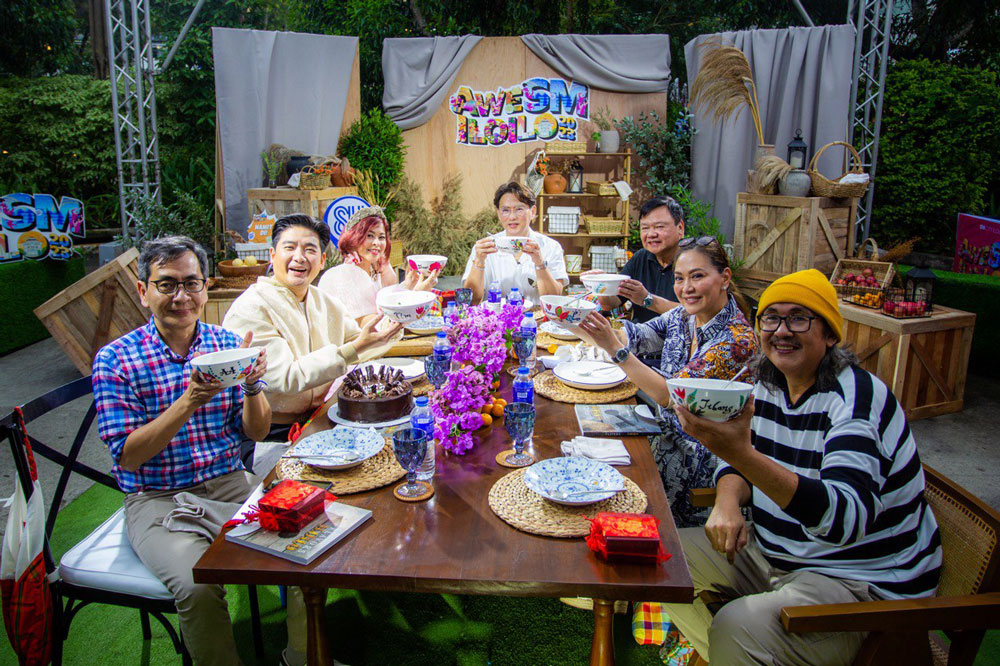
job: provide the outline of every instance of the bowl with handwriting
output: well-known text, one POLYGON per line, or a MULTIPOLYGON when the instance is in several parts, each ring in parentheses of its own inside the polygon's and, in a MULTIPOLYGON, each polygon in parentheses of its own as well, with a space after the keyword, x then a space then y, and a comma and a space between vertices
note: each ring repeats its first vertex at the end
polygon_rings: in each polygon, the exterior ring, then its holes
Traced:
POLYGON ((254 362, 259 354, 259 348, 237 348, 208 353, 196 357, 191 360, 191 366, 205 376, 222 382, 224 388, 232 387, 241 382, 250 374, 254 362))
POLYGON ((754 386, 745 382, 700 378, 672 378, 666 380, 670 395, 675 404, 682 405, 693 414, 717 422, 725 421, 739 413, 744 407, 754 386))
POLYGON ((383 290, 376 296, 376 304, 379 310, 384 313, 387 318, 395 322, 405 324, 415 321, 430 312, 432 304, 437 298, 434 293, 425 291, 389 291, 383 290))

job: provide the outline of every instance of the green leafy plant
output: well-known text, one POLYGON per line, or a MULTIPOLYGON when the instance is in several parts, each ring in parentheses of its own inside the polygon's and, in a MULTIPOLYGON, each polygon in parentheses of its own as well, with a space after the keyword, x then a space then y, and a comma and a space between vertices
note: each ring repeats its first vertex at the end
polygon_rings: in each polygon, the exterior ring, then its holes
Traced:
POLYGON ((131 236, 119 236, 115 239, 126 247, 139 246, 147 240, 163 236, 176 234, 188 236, 198 242, 210 253, 214 251, 216 237, 214 221, 211 208, 207 209, 192 196, 186 193, 179 193, 175 204, 165 205, 148 196, 134 194, 129 201, 130 208, 137 211, 138 222, 135 227, 135 234, 131 236))
POLYGON ((690 124, 690 115, 685 107, 678 104, 670 104, 664 118, 654 111, 641 113, 636 117, 626 116, 617 122, 624 142, 632 147, 638 159, 637 172, 639 177, 636 184, 643 198, 659 193, 669 192, 678 186, 687 187, 690 179, 690 145, 693 134, 690 124))
POLYGON ((379 109, 374 109, 365 113, 351 125, 341 138, 338 150, 341 157, 346 157, 355 169, 368 171, 371 175, 373 185, 380 199, 400 181, 403 174, 405 147, 400 129, 390 118, 379 109))
POLYGON ((273 186, 279 174, 282 164, 274 155, 267 151, 262 151, 260 155, 263 163, 264 172, 271 186, 273 186))
POLYGON ((609 131, 613 129, 615 125, 615 120, 609 108, 605 106, 606 107, 596 108, 592 114, 591 121, 597 126, 598 130, 592 133, 591 137, 595 142, 599 142, 602 136, 601 131, 609 131))
POLYGON ((916 250, 946 254, 953 253, 956 213, 985 214, 990 203, 989 193, 1000 189, 1000 120, 996 114, 1000 104, 1000 83, 995 72, 923 60, 896 62, 887 73, 871 233, 885 246, 919 235, 923 237, 916 250))

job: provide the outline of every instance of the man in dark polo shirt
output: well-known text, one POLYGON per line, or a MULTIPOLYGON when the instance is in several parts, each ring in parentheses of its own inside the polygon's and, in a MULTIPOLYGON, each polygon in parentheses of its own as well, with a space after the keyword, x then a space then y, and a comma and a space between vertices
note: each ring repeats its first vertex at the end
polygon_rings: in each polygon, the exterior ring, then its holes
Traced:
POLYGON ((631 279, 621 283, 618 296, 598 297, 603 310, 610 310, 621 305, 626 300, 630 302, 633 310, 633 321, 637 323, 646 322, 678 305, 674 290, 673 263, 679 241, 683 238, 685 229, 682 208, 673 198, 663 196, 649 199, 641 206, 639 214, 640 238, 644 249, 637 251, 621 270, 621 274, 628 275, 631 279))

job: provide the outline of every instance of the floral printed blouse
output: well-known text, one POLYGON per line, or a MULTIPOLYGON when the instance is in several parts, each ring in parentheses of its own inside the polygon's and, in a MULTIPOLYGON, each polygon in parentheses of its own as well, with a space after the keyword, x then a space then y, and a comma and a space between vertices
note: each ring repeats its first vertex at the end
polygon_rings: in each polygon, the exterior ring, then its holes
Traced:
MULTIPOLYGON (((662 351, 659 368, 653 368, 666 377, 729 379, 756 355, 758 347, 753 330, 731 294, 728 302, 713 319, 700 328, 695 325, 695 318, 682 307, 677 307, 658 317, 643 324, 625 323, 629 351, 636 355, 662 351), (697 350, 691 354, 693 336, 697 336, 697 350)), ((673 411, 659 406, 659 417, 669 428, 692 442, 697 441, 683 433, 679 422, 673 411)))

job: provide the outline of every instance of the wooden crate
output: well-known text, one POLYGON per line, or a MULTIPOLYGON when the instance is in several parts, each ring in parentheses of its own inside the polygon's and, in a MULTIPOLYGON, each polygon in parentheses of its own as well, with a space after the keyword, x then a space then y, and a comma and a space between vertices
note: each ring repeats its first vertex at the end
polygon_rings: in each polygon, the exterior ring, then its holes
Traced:
POLYGON ((829 276, 839 260, 852 255, 854 250, 854 230, 857 206, 857 199, 834 199, 818 197, 792 197, 738 193, 734 236, 735 254, 744 261, 741 271, 748 278, 770 281, 799 270, 815 268, 829 276))
POLYGON ((915 420, 962 410, 968 362, 976 314, 935 305, 933 316, 913 319, 894 319, 877 311, 841 302, 840 307, 845 320, 844 343, 851 345, 864 368, 875 374, 887 384, 904 408, 909 419, 915 420))
POLYGON ((324 213, 331 202, 340 197, 350 195, 357 195, 357 187, 332 187, 316 190, 302 190, 284 186, 275 188, 251 188, 247 192, 250 220, 255 215, 264 211, 279 217, 294 213, 305 213, 321 221, 324 213))
POLYGON ((244 290, 238 289, 215 289, 208 292, 208 299, 200 319, 207 324, 221 325, 226 313, 236 298, 242 294, 244 290))
POLYGON ((138 278, 138 250, 133 248, 68 287, 34 310, 35 315, 39 318, 83 376, 91 375, 93 355, 105 344, 147 323, 151 314, 140 302, 137 286, 138 278))

